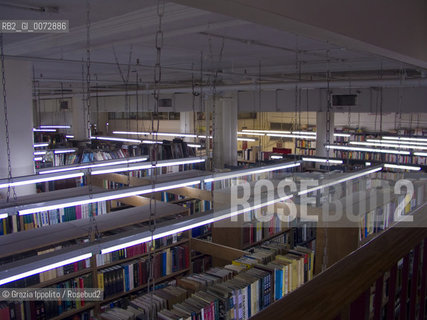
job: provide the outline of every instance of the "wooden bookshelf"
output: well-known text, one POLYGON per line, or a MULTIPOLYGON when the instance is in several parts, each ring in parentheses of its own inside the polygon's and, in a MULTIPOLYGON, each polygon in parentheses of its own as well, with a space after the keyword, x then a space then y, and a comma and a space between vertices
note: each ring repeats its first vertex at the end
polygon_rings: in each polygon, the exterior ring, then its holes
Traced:
POLYGON ((60 320, 69 318, 75 315, 80 313, 91 309, 95 307, 95 303, 85 303, 85 306, 79 308, 66 311, 59 315, 55 317, 51 318, 51 320, 60 320))

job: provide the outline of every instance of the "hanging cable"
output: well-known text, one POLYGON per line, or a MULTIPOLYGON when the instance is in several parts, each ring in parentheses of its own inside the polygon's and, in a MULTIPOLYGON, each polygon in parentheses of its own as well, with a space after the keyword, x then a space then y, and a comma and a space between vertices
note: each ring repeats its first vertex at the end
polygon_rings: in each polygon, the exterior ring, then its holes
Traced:
POLYGON ((14 186, 11 187, 10 185, 13 181, 12 173, 11 160, 10 142, 9 135, 8 110, 7 101, 6 82, 5 71, 4 52, 3 33, 0 33, 0 51, 1 69, 3 100, 4 122, 5 134, 6 146, 8 169, 8 182, 10 183, 7 190, 7 195, 6 202, 10 201, 11 192, 12 192, 13 200, 16 201, 17 199, 16 191, 14 186))

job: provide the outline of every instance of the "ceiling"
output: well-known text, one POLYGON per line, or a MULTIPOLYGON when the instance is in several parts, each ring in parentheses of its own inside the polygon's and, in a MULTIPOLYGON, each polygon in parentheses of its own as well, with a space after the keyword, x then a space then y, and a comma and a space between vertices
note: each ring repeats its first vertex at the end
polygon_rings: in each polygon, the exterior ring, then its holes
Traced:
MULTIPOLYGON (((199 82, 202 69, 204 74, 204 81, 212 83, 215 73, 218 77, 218 83, 231 84, 266 82, 276 82, 302 80, 324 80, 329 71, 332 79, 376 79, 380 77, 399 78, 404 69, 407 77, 418 77, 417 71, 399 62, 367 53, 351 50, 329 43, 308 38, 218 14, 180 5, 172 2, 166 2, 163 20, 164 43, 161 54, 162 82, 163 86, 191 86, 192 77, 199 82)), ((101 90, 117 90, 124 87, 124 83, 128 81, 128 88, 133 87, 137 78, 140 84, 150 88, 154 80, 153 67, 156 61, 155 36, 158 27, 157 0, 90 0, 90 62, 91 85, 101 90)), ((44 0, 29 1, 17 0, 13 1, 0 1, 0 19, 67 19, 70 23, 70 32, 59 34, 4 34, 5 56, 34 61, 34 75, 42 94, 59 94, 63 88, 64 92, 81 90, 87 67, 82 61, 87 59, 87 0, 64 1, 44 0)))

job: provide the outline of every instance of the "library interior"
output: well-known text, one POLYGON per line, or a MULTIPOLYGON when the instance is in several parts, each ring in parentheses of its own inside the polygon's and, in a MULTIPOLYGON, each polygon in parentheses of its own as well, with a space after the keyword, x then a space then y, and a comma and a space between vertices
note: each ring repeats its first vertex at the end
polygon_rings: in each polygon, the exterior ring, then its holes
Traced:
POLYGON ((280 320, 364 320, 427 319, 427 196, 427 2, 423 0, 300 1, 296 0, 73 0, 0 0, 0 320, 280 320))

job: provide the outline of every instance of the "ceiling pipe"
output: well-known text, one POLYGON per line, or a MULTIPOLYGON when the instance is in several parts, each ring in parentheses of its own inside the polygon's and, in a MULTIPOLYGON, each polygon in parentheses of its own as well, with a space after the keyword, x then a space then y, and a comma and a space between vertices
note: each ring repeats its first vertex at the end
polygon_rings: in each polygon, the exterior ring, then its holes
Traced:
MULTIPOLYGON (((361 88, 380 87, 384 88, 397 87, 427 87, 427 78, 409 79, 403 81, 399 79, 393 80, 390 79, 384 80, 377 79, 373 80, 354 80, 350 82, 348 81, 329 81, 329 88, 331 89, 350 88, 361 88)), ((298 82, 270 83, 261 84, 261 90, 266 91, 283 90, 308 89, 326 89, 328 85, 327 81, 302 81, 298 82)), ((216 86, 216 91, 219 92, 242 91, 250 91, 254 90, 254 84, 238 84, 236 85, 222 85, 216 86)), ((192 87, 177 87, 175 88, 161 88, 161 94, 192 93, 192 87)), ((125 91, 113 91, 109 92, 98 92, 98 96, 120 96, 125 95, 125 91)), ((40 99, 56 99, 64 97, 70 98, 74 95, 67 94, 69 95, 41 95, 40 99)), ((138 90, 138 94, 153 94, 153 89, 146 89, 144 90, 138 90)), ((135 95, 137 91, 128 91, 127 95, 135 95)), ((93 91, 90 96, 94 96, 97 94, 93 91)))

